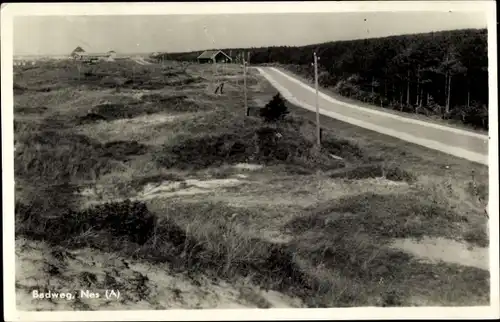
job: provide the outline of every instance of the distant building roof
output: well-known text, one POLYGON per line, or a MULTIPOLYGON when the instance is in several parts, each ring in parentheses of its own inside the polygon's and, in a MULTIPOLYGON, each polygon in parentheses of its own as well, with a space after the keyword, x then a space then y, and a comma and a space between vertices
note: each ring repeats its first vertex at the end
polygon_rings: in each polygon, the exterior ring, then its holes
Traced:
POLYGON ((198 59, 213 59, 218 53, 222 53, 223 54, 227 57, 231 59, 231 57, 227 55, 227 54, 220 50, 208 50, 202 53, 202 54, 198 56, 198 59))
POLYGON ((79 46, 73 50, 73 53, 81 53, 86 51, 84 50, 79 46))
POLYGON ((96 57, 109 56, 111 52, 103 53, 95 53, 79 52, 81 53, 76 53, 81 56, 96 57))

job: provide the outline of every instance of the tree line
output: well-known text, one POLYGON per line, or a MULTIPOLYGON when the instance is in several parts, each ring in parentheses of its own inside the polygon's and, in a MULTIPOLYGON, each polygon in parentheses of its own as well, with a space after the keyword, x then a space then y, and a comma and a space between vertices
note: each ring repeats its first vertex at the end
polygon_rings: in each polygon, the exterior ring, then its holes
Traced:
MULTIPOLYGON (((453 119, 478 128, 488 129, 488 78, 487 29, 465 29, 458 30, 345 41, 339 41, 299 47, 281 46, 258 48, 231 48, 223 50, 234 58, 241 58, 242 53, 250 52, 250 64, 278 63, 306 78, 313 79, 314 71, 311 65, 314 51, 320 56, 319 67, 319 85, 333 89, 338 94, 369 103, 410 113, 416 113, 448 119, 453 119)), ((156 58, 187 61, 194 61, 203 51, 187 53, 161 54, 156 58)))

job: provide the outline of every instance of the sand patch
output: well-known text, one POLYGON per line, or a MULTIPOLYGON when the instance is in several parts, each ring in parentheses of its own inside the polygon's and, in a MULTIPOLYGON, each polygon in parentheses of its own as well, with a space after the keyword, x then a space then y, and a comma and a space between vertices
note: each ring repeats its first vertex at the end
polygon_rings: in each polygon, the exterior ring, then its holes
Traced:
POLYGON ((304 306, 301 300, 297 298, 293 298, 278 292, 274 291, 261 291, 262 296, 267 300, 272 308, 291 308, 289 307, 299 308, 304 306))
POLYGON ((171 122, 179 119, 186 116, 184 115, 172 115, 160 113, 151 114, 145 115, 140 116, 129 119, 119 119, 108 123, 109 125, 116 124, 127 123, 127 125, 153 125, 171 122))
POLYGON ((210 193, 212 191, 193 187, 188 188, 176 191, 164 191, 160 188, 161 189, 155 189, 147 193, 141 193, 136 197, 130 199, 134 200, 149 200, 157 198, 166 198, 178 196, 186 196, 193 195, 210 193))
POLYGON ((170 113, 158 113, 141 115, 133 118, 127 118, 110 121, 101 121, 90 124, 81 125, 76 128, 79 133, 101 141, 126 140, 132 140, 139 141, 146 144, 157 144, 163 142, 168 135, 164 133, 169 132, 169 125, 180 120, 184 120, 192 117, 193 113, 171 114, 170 113))
POLYGON ((225 202, 234 207, 252 207, 265 206, 267 207, 286 206, 309 207, 319 203, 349 195, 355 195, 366 192, 371 192, 379 194, 390 194, 399 192, 403 193, 409 190, 409 185, 405 182, 395 182, 382 178, 374 178, 357 180, 332 179, 321 177, 312 176, 299 179, 292 177, 279 177, 271 175, 267 175, 259 181, 254 181, 255 184, 246 186, 244 196, 239 192, 228 192, 223 195, 211 196, 210 200, 225 202))
POLYGON ((125 89, 120 92, 120 93, 122 96, 126 96, 131 97, 137 100, 142 100, 142 98, 146 95, 150 94, 153 91, 145 89, 140 90, 132 89, 125 89))
POLYGON ((205 180, 191 179, 185 180, 185 183, 189 186, 193 186, 205 189, 214 189, 224 187, 232 187, 240 185, 244 182, 238 179, 229 178, 227 179, 219 179, 205 180))
POLYGON ((143 189, 142 193, 145 195, 164 192, 171 192, 181 188, 182 186, 181 182, 173 182, 165 181, 159 184, 152 184, 150 183, 146 185, 143 189))
POLYGON ((71 251, 62 250, 54 251, 45 243, 28 241, 20 238, 16 243, 16 297, 17 309, 31 311, 35 310, 52 311, 69 310, 107 310, 146 309, 150 310, 167 309, 204 309, 227 308, 257 308, 263 305, 255 302, 250 294, 257 294, 265 298, 265 307, 300 307, 303 303, 299 300, 274 291, 264 291, 254 284, 240 285, 232 285, 224 281, 207 277, 202 274, 198 274, 188 277, 182 273, 173 272, 168 263, 154 265, 128 259, 112 254, 88 248, 71 251), (48 291, 75 295, 73 299, 54 299, 50 300, 33 298, 32 293, 35 289, 44 293, 48 291), (104 297, 106 289, 120 289, 121 296, 119 300, 108 300, 104 297), (101 295, 99 299, 82 298, 79 290, 88 290, 101 295))
POLYGON ((161 198, 179 196, 183 196, 210 193, 217 189, 237 186, 243 184, 244 182, 238 179, 230 178, 232 179, 218 179, 206 180, 190 179, 180 182, 172 182, 166 181, 156 184, 147 184, 135 199, 140 200, 148 200, 161 197, 161 198))
POLYGON ((489 270, 489 252, 488 248, 485 248, 473 246, 468 247, 467 244, 439 237, 440 238, 434 238, 426 237, 419 241, 408 239, 397 239, 392 243, 390 247, 401 250, 425 261, 434 262, 443 262, 456 264, 473 267, 485 270, 489 270))
POLYGON ((286 235, 283 233, 279 231, 269 230, 261 230, 258 237, 266 240, 272 243, 283 244, 289 243, 293 240, 293 236, 286 235))
POLYGON ((297 308, 304 307, 303 303, 300 299, 291 297, 275 291, 271 291, 257 290, 251 287, 246 286, 240 288, 240 296, 243 300, 252 304, 259 308, 297 308))
POLYGON ((253 171, 258 170, 263 168, 263 165, 255 164, 241 163, 239 163, 235 165, 234 166, 235 169, 244 170, 248 170, 253 171))
POLYGON ((254 103, 255 104, 260 107, 264 107, 266 104, 266 103, 263 99, 259 98, 253 98, 252 100, 254 103))
MULTIPOLYGON (((235 187, 248 182, 235 178, 227 179, 215 179, 209 180, 189 179, 182 181, 165 181, 145 184, 137 194, 133 194, 128 195, 128 199, 132 200, 143 201, 158 198, 168 198, 180 196, 191 196, 201 194, 207 194, 216 192, 221 189, 235 187)), ((85 199, 85 205, 89 206, 101 204, 107 202, 116 202, 124 200, 124 196, 120 196, 114 193, 112 189, 108 189, 100 184, 94 186, 85 188, 76 193, 85 199)))

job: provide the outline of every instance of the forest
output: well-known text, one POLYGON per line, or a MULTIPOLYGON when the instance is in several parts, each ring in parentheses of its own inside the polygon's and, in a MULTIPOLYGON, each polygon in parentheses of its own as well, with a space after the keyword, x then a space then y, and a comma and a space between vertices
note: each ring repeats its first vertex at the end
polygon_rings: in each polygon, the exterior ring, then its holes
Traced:
MULTIPOLYGON (((232 57, 235 62, 241 62, 242 56, 250 57, 250 65, 278 64, 295 73, 311 80, 314 76, 314 69, 312 65, 314 51, 320 57, 318 66, 319 74, 318 78, 320 86, 330 89, 340 95, 371 104, 404 112, 422 114, 432 117, 457 121, 475 128, 488 129, 488 50, 486 29, 466 29, 447 31, 333 42, 298 47, 280 46, 260 48, 230 48, 222 49, 232 57)), ((186 53, 162 53, 153 58, 186 61, 194 61, 202 51, 186 53)))

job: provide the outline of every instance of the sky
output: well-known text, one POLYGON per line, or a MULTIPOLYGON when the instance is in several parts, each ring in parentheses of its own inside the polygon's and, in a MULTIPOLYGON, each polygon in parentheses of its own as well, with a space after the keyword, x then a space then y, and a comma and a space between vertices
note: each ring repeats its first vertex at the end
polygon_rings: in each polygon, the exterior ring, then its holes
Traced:
POLYGON ((393 35, 470 28, 487 28, 486 16, 481 12, 355 12, 349 13, 259 14, 205 15, 80 16, 27 16, 14 18, 14 55, 67 55, 79 45, 88 52, 102 52, 114 50, 118 53, 181 52, 218 48, 258 47, 276 45, 297 46, 331 41, 378 37, 393 35))

